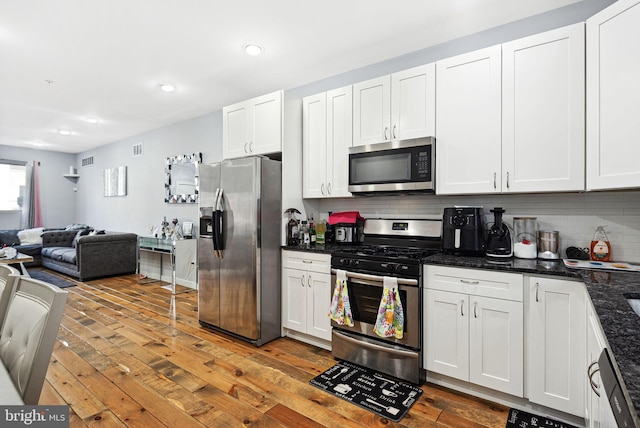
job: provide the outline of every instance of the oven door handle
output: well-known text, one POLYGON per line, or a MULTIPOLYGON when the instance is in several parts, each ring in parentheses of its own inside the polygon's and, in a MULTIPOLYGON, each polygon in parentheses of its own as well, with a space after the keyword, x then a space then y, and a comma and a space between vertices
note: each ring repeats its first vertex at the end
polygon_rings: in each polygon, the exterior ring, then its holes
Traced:
MULTIPOLYGON (((383 276, 372 275, 360 273, 346 271, 346 276, 349 278, 365 280, 377 282, 383 283, 383 276)), ((415 279, 397 278, 398 285, 403 285, 418 286, 418 280, 415 279)), ((331 269, 331 274, 336 274, 337 270, 335 269, 331 269)))

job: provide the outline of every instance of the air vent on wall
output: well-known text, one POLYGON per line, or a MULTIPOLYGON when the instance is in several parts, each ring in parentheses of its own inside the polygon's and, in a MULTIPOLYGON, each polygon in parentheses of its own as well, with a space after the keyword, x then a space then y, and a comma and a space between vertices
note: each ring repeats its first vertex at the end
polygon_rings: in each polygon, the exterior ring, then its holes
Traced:
POLYGON ((133 157, 142 156, 143 152, 143 147, 142 143, 138 143, 138 144, 133 145, 133 157))
POLYGON ((91 166, 94 164, 94 157, 92 156, 88 157, 81 160, 81 163, 82 167, 86 167, 91 166))

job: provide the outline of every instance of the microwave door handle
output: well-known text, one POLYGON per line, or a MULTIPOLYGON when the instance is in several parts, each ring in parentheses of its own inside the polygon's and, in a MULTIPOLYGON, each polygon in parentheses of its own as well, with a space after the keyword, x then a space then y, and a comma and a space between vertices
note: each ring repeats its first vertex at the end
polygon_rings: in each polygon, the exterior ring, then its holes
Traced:
MULTIPOLYGON (((382 284, 385 277, 381 276, 373 275, 347 271, 346 274, 347 278, 359 279, 363 280, 372 281, 378 282, 382 284)), ((397 278, 398 285, 407 285, 418 286, 418 280, 413 279, 401 278, 397 278)), ((331 269, 332 274, 336 274, 338 270, 334 269, 331 269)))

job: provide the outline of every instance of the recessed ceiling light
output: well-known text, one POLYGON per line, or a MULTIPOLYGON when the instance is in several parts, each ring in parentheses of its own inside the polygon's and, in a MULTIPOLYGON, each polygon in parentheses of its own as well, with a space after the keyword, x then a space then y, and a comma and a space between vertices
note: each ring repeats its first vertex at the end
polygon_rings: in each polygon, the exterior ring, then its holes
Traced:
POLYGON ((30 143, 33 145, 39 147, 47 146, 48 144, 43 142, 39 140, 35 140, 30 143))
POLYGON ((101 121, 97 118, 93 117, 88 117, 84 120, 88 123, 92 124, 96 124, 100 122, 101 121))
POLYGON ((175 91, 176 90, 176 86, 174 84, 167 82, 163 82, 158 85, 159 89, 164 92, 170 93, 175 91))
POLYGON ((243 46, 244 51, 249 55, 254 56, 256 56, 261 54, 264 52, 264 48, 261 46, 254 44, 247 44, 243 46))
POLYGON ((57 132, 58 134, 63 136, 67 136, 71 135, 71 131, 67 129, 58 129, 57 132))

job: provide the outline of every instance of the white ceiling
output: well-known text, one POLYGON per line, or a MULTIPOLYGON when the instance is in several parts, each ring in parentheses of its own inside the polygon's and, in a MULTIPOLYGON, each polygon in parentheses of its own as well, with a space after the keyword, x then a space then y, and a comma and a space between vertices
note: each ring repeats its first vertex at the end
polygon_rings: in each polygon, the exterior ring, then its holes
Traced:
POLYGON ((0 144, 76 153, 217 110, 226 105, 279 89, 292 88, 576 2, 572 0, 229 0, 0 0, 0 144), (241 49, 245 43, 257 43, 265 47, 265 53, 258 57, 249 57, 241 49), (177 84, 177 91, 170 94, 160 92, 157 86, 163 80, 177 84), (99 124, 87 124, 86 117, 100 118, 99 124), (57 135, 58 128, 72 131, 70 136, 57 135))

